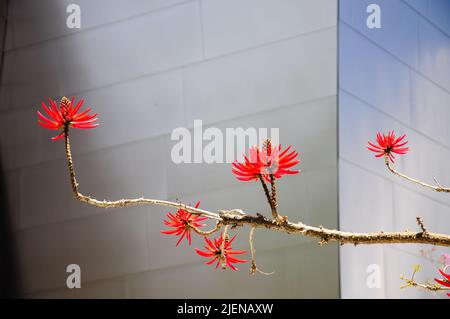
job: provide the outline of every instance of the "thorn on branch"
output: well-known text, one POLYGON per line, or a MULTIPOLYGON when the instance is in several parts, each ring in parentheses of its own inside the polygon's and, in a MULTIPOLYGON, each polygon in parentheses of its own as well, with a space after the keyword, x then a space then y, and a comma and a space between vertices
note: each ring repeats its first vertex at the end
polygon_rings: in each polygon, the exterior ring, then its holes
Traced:
POLYGON ((448 192, 449 190, 449 189, 443 186, 439 182, 434 176, 433 179, 437 186, 435 189, 437 192, 448 192))
POLYGON ((261 220, 265 220, 265 219, 264 215, 260 214, 261 213, 256 213, 257 218, 261 220))
POLYGON ((427 230, 425 226, 422 218, 418 216, 417 218, 416 216, 416 220, 418 224, 422 231, 423 236, 424 235, 427 234, 427 230))

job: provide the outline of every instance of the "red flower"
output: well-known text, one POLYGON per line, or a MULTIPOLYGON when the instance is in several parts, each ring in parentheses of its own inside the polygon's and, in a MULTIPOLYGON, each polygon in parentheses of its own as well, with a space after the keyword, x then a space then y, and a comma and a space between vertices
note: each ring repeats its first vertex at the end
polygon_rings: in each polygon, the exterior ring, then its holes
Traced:
POLYGON ((276 178, 280 178, 285 174, 297 174, 300 170, 290 170, 291 167, 299 163, 301 161, 295 158, 299 155, 296 151, 289 152, 291 146, 287 147, 283 152, 281 144, 273 147, 269 141, 266 146, 261 149, 256 146, 251 147, 249 151, 249 158, 244 154, 244 162, 240 163, 236 161, 232 163, 232 171, 240 181, 244 181, 259 180, 260 175, 266 179, 266 181, 270 182, 270 173, 276 178))
POLYGON ((226 239, 222 252, 222 241, 223 243, 222 232, 220 237, 211 240, 206 237, 205 238, 206 245, 203 247, 208 251, 202 251, 196 248, 194 249, 200 256, 212 259, 204 263, 210 265, 217 261, 215 268, 216 270, 221 263, 225 263, 224 270, 227 266, 233 270, 238 270, 233 264, 238 263, 245 263, 248 261, 239 259, 232 255, 243 254, 247 252, 244 250, 232 250, 231 244, 237 235, 234 235, 230 240, 226 239))
MULTIPOLYGON (((441 285, 445 287, 446 287, 450 288, 450 274, 445 273, 443 270, 439 269, 439 271, 443 277, 442 279, 435 278, 435 281, 441 285)), ((446 293, 448 294, 446 295, 450 297, 450 293, 446 293)))
POLYGON ((92 110, 89 108, 82 112, 79 111, 84 101, 82 98, 74 107, 74 96, 70 102, 66 97, 63 97, 60 102, 59 110, 56 104, 52 99, 49 99, 50 108, 44 102, 40 103, 50 119, 44 116, 41 112, 37 111, 38 116, 40 118, 38 122, 41 126, 51 130, 63 130, 60 134, 52 138, 53 141, 61 138, 64 136, 64 129, 66 126, 83 129, 89 129, 94 128, 99 125, 95 123, 97 114, 90 115, 88 113, 92 110))
MULTIPOLYGON (((173 235, 177 236, 181 235, 176 244, 177 247, 185 236, 190 246, 191 244, 191 231, 193 227, 201 227, 205 225, 200 223, 200 222, 207 219, 207 217, 203 217, 196 215, 190 213, 182 209, 178 209, 176 216, 169 212, 167 214, 168 220, 163 221, 165 225, 175 229, 169 230, 162 230, 161 233, 169 235, 173 235)), ((195 208, 199 208, 200 201, 196 204, 195 208)))
POLYGON ((378 132, 376 138, 377 146, 369 141, 368 144, 369 144, 368 149, 373 152, 377 153, 376 157, 381 157, 387 155, 393 164, 395 156, 392 154, 395 153, 401 155, 406 154, 410 148, 406 147, 401 147, 408 143, 408 141, 401 143, 404 138, 405 138, 406 134, 396 138, 394 131, 390 131, 387 135, 382 133, 378 132))

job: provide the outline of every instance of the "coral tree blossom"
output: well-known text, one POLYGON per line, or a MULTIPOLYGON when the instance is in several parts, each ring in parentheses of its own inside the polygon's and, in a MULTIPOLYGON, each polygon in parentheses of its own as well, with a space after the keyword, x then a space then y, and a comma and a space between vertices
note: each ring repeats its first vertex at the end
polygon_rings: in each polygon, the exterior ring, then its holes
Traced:
POLYGON ((281 178, 285 174, 297 174, 300 170, 291 170, 290 168, 301 161, 297 159, 298 153, 295 151, 290 151, 291 145, 282 151, 282 145, 274 146, 271 143, 267 143, 262 149, 257 146, 250 147, 249 156, 244 155, 244 162, 242 163, 236 161, 232 163, 232 172, 234 173, 238 180, 247 181, 258 180, 261 176, 268 182, 270 182, 270 175, 277 179, 281 178))
POLYGON ((236 236, 235 234, 230 240, 226 239, 223 245, 223 236, 221 232, 221 236, 212 240, 206 237, 204 238, 206 243, 204 247, 207 251, 204 251, 195 248, 195 250, 201 257, 212 258, 204 264, 210 265, 217 261, 215 268, 216 270, 222 263, 225 269, 227 266, 233 270, 238 270, 233 264, 240 263, 244 263, 248 262, 237 258, 233 255, 244 254, 247 252, 244 250, 232 250, 231 245, 236 236))
MULTIPOLYGON (((178 209, 177 213, 174 215, 168 211, 167 216, 169 220, 165 220, 163 221, 166 226, 173 228, 169 230, 163 230, 160 232, 164 234, 171 235, 180 236, 176 244, 177 247, 184 237, 188 242, 189 245, 191 245, 191 230, 195 227, 201 227, 205 226, 199 222, 206 220, 208 218, 192 214, 187 211, 182 209, 178 209)), ((195 207, 195 209, 199 207, 200 202, 198 202, 195 207)))
MULTIPOLYGON (((445 287, 450 288, 450 274, 445 273, 443 270, 439 269, 440 274, 444 277, 442 279, 436 278, 435 279, 436 282, 445 287)), ((446 293, 448 294, 446 295, 450 297, 450 293, 446 293)))
POLYGON ((39 117, 38 123, 45 128, 52 130, 63 130, 60 134, 52 138, 52 140, 56 140, 62 138, 64 135, 65 126, 82 129, 92 129, 99 125, 95 123, 97 114, 88 114, 92 110, 89 108, 81 112, 79 112, 84 100, 82 99, 78 101, 76 105, 74 105, 74 97, 70 100, 65 97, 63 97, 60 102, 59 109, 54 100, 49 99, 49 103, 50 107, 43 102, 41 103, 42 107, 49 118, 45 117, 40 111, 36 111, 39 117))
POLYGON ((388 156, 389 160, 394 163, 395 156, 392 154, 395 153, 401 155, 406 154, 410 148, 404 146, 409 142, 407 141, 402 142, 406 136, 405 134, 401 136, 396 138, 394 131, 391 131, 386 134, 382 134, 379 132, 377 133, 376 140, 377 145, 369 141, 368 144, 369 144, 367 148, 371 151, 377 153, 376 157, 388 156))

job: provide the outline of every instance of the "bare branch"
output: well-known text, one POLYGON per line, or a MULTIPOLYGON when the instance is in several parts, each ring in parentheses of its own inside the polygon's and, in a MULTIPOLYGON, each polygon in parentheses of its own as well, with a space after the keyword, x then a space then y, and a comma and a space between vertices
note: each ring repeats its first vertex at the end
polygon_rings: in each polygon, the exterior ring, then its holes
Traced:
POLYGON ((425 226, 422 218, 420 217, 416 217, 416 220, 418 224, 422 230, 422 233, 425 234, 427 233, 427 230, 425 226))
POLYGON ((250 273, 253 275, 257 273, 258 272, 264 275, 271 275, 275 273, 273 272, 269 273, 261 271, 257 266, 255 257, 256 251, 254 247, 253 238, 255 230, 255 227, 251 227, 249 234, 249 244, 251 255, 251 264, 250 273))
POLYGON ((403 286, 400 288, 412 287, 416 287, 435 292, 443 291, 447 291, 450 290, 450 288, 442 286, 438 284, 428 283, 421 283, 414 281, 416 280, 406 278, 402 276, 400 278, 407 284, 403 286))
POLYGON ((180 203, 154 199, 139 198, 135 199, 123 199, 115 201, 109 201, 105 200, 101 201, 79 193, 71 151, 69 137, 69 130, 67 126, 65 129, 65 141, 67 162, 69 171, 72 188, 75 198, 80 201, 95 206, 105 208, 115 208, 142 205, 153 205, 166 206, 186 210, 193 214, 204 216, 218 221, 222 225, 230 225, 234 227, 247 225, 255 228, 260 227, 291 234, 299 234, 308 237, 317 238, 323 242, 330 242, 334 241, 343 244, 352 244, 356 245, 361 244, 426 244, 444 246, 450 247, 450 235, 427 232, 425 237, 423 232, 412 232, 408 231, 402 232, 355 233, 317 227, 309 226, 302 223, 293 223, 285 218, 278 220, 270 220, 259 214, 255 216, 249 215, 239 210, 221 210, 216 213, 196 208, 180 203))
POLYGON ((224 227, 224 229, 222 233, 222 239, 220 249, 221 254, 220 258, 222 262, 221 261, 221 265, 222 269, 226 269, 227 265, 227 259, 225 253, 225 245, 228 240, 229 240, 228 231, 229 226, 228 225, 224 227))
POLYGON ((190 227, 198 234, 202 236, 208 236, 220 230, 221 228, 221 222, 219 221, 217 221, 215 225, 211 230, 207 231, 200 230, 200 229, 192 225, 190 227))
POLYGON ((342 244, 352 244, 356 245, 361 244, 426 244, 450 247, 450 235, 431 233, 429 231, 425 237, 422 232, 412 232, 408 231, 402 232, 389 232, 359 233, 347 232, 319 227, 309 226, 302 223, 293 223, 287 220, 283 222, 279 222, 267 219, 262 216, 249 216, 251 215, 237 216, 221 215, 222 219, 222 223, 239 226, 248 225, 256 227, 263 227, 268 229, 275 230, 291 234, 300 234, 307 237, 317 238, 323 242, 338 242, 342 244))
POLYGON ((275 219, 279 219, 279 215, 277 209, 277 195, 276 182, 275 178, 273 174, 270 174, 271 193, 272 210, 272 214, 275 219))
POLYGON ((385 163, 387 167, 393 174, 405 179, 416 184, 418 184, 422 186, 433 190, 437 192, 444 192, 448 193, 450 192, 450 188, 444 187, 443 187, 434 179, 437 185, 432 185, 424 182, 418 179, 413 178, 406 175, 396 170, 392 165, 389 160, 389 159, 388 155, 385 155, 385 163))
POLYGON ((259 174, 259 178, 263 189, 270 207, 271 209, 272 215, 275 220, 278 216, 278 214, 270 193, 266 183, 263 178, 262 174, 259 174))
POLYGON ((171 207, 178 209, 183 209, 197 215, 201 215, 216 220, 221 220, 219 214, 200 209, 186 205, 185 204, 155 199, 138 198, 134 199, 124 199, 113 201, 109 201, 105 200, 101 201, 82 194, 78 190, 79 185, 77 181, 71 152, 68 126, 65 129, 65 135, 66 155, 72 188, 75 198, 82 202, 95 206, 103 208, 116 208, 143 205, 155 205, 171 207))
POLYGON ((406 283, 405 285, 399 288, 416 287, 421 288, 427 290, 435 292, 446 291, 450 290, 450 288, 448 287, 443 286, 437 283, 431 283, 427 282, 423 283, 416 282, 414 278, 417 273, 421 270, 421 266, 417 264, 414 268, 413 274, 412 274, 411 278, 407 278, 402 275, 401 274, 400 279, 406 283))

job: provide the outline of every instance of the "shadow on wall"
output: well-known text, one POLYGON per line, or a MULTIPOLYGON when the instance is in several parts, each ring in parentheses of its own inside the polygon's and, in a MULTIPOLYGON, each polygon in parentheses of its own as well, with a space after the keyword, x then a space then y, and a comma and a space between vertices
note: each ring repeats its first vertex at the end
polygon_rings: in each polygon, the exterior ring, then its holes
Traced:
POLYGON ((0 161, 0 225, 0 298, 16 298, 20 296, 20 293, 18 277, 15 251, 14 238, 12 230, 12 226, 10 218, 11 216, 8 203, 8 196, 7 192, 4 172, 0 161))
MULTIPOLYGON (((0 298, 16 298, 20 296, 20 292, 15 252, 16 252, 12 230, 11 215, 9 207, 5 176, 2 165, 2 157, 0 153, 0 236, 0 298)), ((4 43, 6 32, 6 14, 8 6, 8 1, 0 1, 0 13, 1 19, 0 30, 0 34, 2 34, 2 51, 0 67, 0 74, 2 73, 3 65, 3 59, 4 43)))

